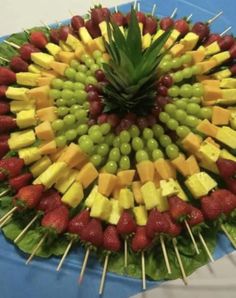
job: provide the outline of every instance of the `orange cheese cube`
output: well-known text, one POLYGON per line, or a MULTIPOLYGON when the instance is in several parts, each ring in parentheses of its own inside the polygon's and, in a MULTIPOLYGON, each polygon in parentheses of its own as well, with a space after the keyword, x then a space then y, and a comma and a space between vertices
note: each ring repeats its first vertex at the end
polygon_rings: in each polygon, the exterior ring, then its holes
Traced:
POLYGON ((186 162, 185 157, 183 154, 179 154, 179 156, 173 160, 171 162, 174 167, 175 167, 178 172, 179 172, 185 177, 189 175, 188 167, 186 162))
POLYGON ((171 178, 175 179, 176 177, 176 171, 174 167, 172 166, 170 161, 162 158, 154 162, 155 168, 157 172, 160 176, 162 179, 166 180, 171 178))
POLYGON ((222 92, 220 88, 212 86, 206 85, 204 85, 204 93, 203 97, 205 101, 217 100, 218 99, 222 98, 222 92))
POLYGON ((52 107, 43 108, 36 111, 38 112, 36 112, 38 119, 39 117, 39 120, 43 121, 47 121, 51 122, 57 119, 57 108, 52 106, 52 107))
POLYGON ((49 121, 45 121, 39 124, 39 125, 35 127, 35 132, 38 138, 42 140, 50 140, 54 139, 55 135, 50 122, 49 121))
POLYGON ((212 119, 212 124, 217 125, 226 125, 228 124, 230 119, 231 113, 228 109, 224 109, 224 108, 218 106, 214 106, 213 108, 212 119))
POLYGON ((194 155, 192 155, 186 160, 186 164, 188 168, 189 176, 190 176, 196 173, 200 172, 200 167, 199 169, 198 163, 194 155))
POLYGON ((135 172, 135 170, 122 170, 124 171, 120 171, 117 175, 119 179, 121 185, 123 186, 127 186, 131 185, 134 178, 135 172))
POLYGON ((142 183, 139 181, 135 181, 133 182, 132 183, 132 190, 134 197, 136 203, 139 204, 144 204, 144 202, 141 190, 142 183))
POLYGON ((65 162, 68 166, 72 168, 77 166, 80 163, 84 161, 88 162, 87 161, 87 155, 81 150, 79 146, 74 143, 71 143, 67 148, 63 154, 62 154, 58 160, 61 161, 65 162))
POLYGON ((50 67, 58 74, 62 76, 64 76, 64 75, 66 68, 70 67, 69 66, 68 64, 60 62, 54 61, 50 63, 50 67))
POLYGON ((91 162, 89 162, 80 170, 78 175, 76 176, 76 180, 77 180, 82 184, 84 188, 87 188, 98 176, 98 172, 97 170, 91 162))
POLYGON ((121 185, 120 180, 119 178, 117 181, 117 183, 115 187, 112 192, 112 197, 117 200, 119 199, 120 190, 123 188, 125 188, 121 185))
POLYGON ((197 135, 191 132, 182 140, 182 144, 185 150, 192 153, 196 152, 200 147, 201 141, 200 137, 197 135))
POLYGON ((139 163, 136 165, 137 171, 139 175, 141 182, 144 183, 149 181, 153 181, 155 169, 154 168, 154 163, 148 160, 147 161, 143 161, 139 163))
POLYGON ((205 54, 205 49, 203 48, 198 48, 200 49, 193 51, 189 51, 185 53, 190 54, 191 54, 194 64, 195 64, 204 60, 206 53, 205 54))
POLYGON ((206 119, 204 119, 204 120, 200 122, 198 126, 196 128, 198 131, 208 136, 215 138, 219 129, 218 127, 211 123, 206 119))
POLYGON ((118 177, 112 174, 106 173, 100 173, 98 177, 98 192, 105 196, 109 197, 116 186, 118 181, 118 177))
POLYGON ((55 140, 53 140, 51 141, 46 143, 42 143, 42 144, 39 149, 41 154, 44 155, 52 154, 56 152, 57 150, 56 144, 55 140))

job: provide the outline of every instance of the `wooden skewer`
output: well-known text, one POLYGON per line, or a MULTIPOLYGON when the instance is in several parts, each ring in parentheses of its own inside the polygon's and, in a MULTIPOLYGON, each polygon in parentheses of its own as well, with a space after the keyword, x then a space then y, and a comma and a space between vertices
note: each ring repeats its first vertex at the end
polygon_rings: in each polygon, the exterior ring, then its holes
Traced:
POLYGON ((45 235, 44 233, 44 235, 39 242, 34 248, 31 254, 27 260, 25 264, 28 265, 31 261, 37 252, 38 250, 42 245, 46 238, 48 234, 47 232, 45 235))
POLYGON ((172 241, 174 248, 175 252, 180 268, 182 275, 183 280, 185 285, 187 285, 188 284, 186 274, 184 268, 179 252, 177 245, 177 241, 176 238, 173 238, 172 241))
POLYGON ((10 215, 14 213, 17 208, 18 207, 14 207, 9 211, 8 211, 5 215, 0 218, 0 223, 1 223, 10 215))
POLYGON ((146 290, 146 280, 145 265, 145 258, 144 251, 141 252, 141 256, 142 272, 142 286, 143 290, 146 290))
POLYGON ((170 18, 174 18, 176 15, 178 8, 175 8, 170 17, 170 18))
POLYGON ((11 219, 13 215, 14 214, 10 214, 0 225, 0 229, 1 228, 7 223, 8 223, 9 219, 10 221, 11 219))
MULTIPOLYGON (((5 190, 0 193, 0 198, 9 193, 10 190, 8 189, 5 190)), ((0 59, 2 59, 1 57, 0 59)), ((6 58, 5 60, 7 60, 6 58)), ((9 63, 9 60, 8 61, 9 63)))
POLYGON ((84 274, 87 264, 91 249, 90 248, 89 246, 86 251, 84 259, 81 270, 79 278, 79 284, 80 284, 82 283, 84 274))
POLYGON ((109 253, 108 253, 105 258, 103 270, 102 277, 99 290, 99 295, 102 295, 104 287, 105 279, 108 265, 109 259, 109 253))
POLYGON ((236 249, 236 243, 232 237, 228 232, 223 224, 221 224, 221 228, 226 235, 229 240, 235 249, 236 249))
POLYGON ((12 42, 10 42, 6 40, 3 41, 3 42, 17 49, 21 49, 19 48, 21 47, 16 44, 12 42))
POLYGON ((209 25, 213 23, 211 22, 213 22, 223 14, 223 11, 221 11, 213 17, 207 21, 208 26, 209 25))
POLYGON ((153 6, 151 15, 154 16, 156 13, 157 5, 155 3, 153 6))
POLYGON ((134 9, 135 10, 136 10, 137 4, 137 0, 135 0, 134 3, 133 7, 134 9))
POLYGON ((199 249, 195 240, 194 236, 188 223, 185 219, 184 221, 185 225, 188 231, 190 237, 195 249, 197 254, 200 254, 199 249))
POLYGON ((58 265, 56 270, 57 272, 60 271, 61 268, 71 248, 73 244, 74 240, 75 239, 71 239, 71 240, 68 245, 58 265))
MULTIPOLYGON (((9 62, 11 61, 3 57, 0 57, 0 60, 7 62, 9 62)), ((1 197, 1 193, 0 195, 1 197)))
POLYGON ((127 238, 125 238, 124 241, 124 267, 127 268, 128 264, 128 251, 127 238))
POLYGON ((190 21, 191 17, 192 19, 193 14, 191 13, 187 18, 186 20, 187 22, 190 21))
POLYGON ((118 6, 116 4, 114 8, 116 14, 117 12, 118 14, 118 6))
POLYGON ((163 254, 165 262, 165 263, 167 270, 168 274, 171 274, 171 269, 168 256, 164 240, 163 235, 160 235, 160 240, 163 254))
POLYGON ((140 2, 138 2, 137 5, 137 10, 139 13, 140 9, 140 2))
POLYGON ((201 233, 200 234, 200 231, 198 235, 201 242, 208 256, 211 261, 211 262, 215 262, 214 261, 212 254, 211 254, 209 249, 201 233))
POLYGON ((51 29, 44 21, 40 20, 41 24, 44 25, 49 31, 51 29))
POLYGON ((220 36, 222 36, 226 34, 226 33, 232 29, 232 26, 230 26, 226 29, 221 33, 220 32, 220 36))
POLYGON ((14 240, 14 243, 17 243, 25 234, 33 224, 38 218, 40 215, 38 214, 37 213, 34 217, 28 224, 20 233, 14 240))

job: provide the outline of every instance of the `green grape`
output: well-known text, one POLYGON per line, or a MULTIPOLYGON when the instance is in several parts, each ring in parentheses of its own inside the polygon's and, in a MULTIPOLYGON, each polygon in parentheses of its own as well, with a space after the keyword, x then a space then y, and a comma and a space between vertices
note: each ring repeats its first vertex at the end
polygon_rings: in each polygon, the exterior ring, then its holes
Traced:
POLYGON ((97 82, 96 78, 92 76, 88 76, 85 81, 85 84, 88 85, 93 84, 91 85, 96 85, 97 83, 97 82))
POLYGON ((113 147, 118 147, 119 148, 121 144, 120 137, 118 136, 116 136, 113 141, 113 147))
POLYGON ((127 130, 123 130, 120 134, 119 137, 120 135, 120 139, 121 143, 129 143, 131 138, 130 135, 130 134, 127 130))
POLYGON ((186 118, 185 123, 186 125, 193 128, 197 126, 199 122, 198 118, 197 118, 194 116, 188 115, 186 118))
POLYGON ((71 98, 67 100, 67 106, 71 107, 71 106, 75 105, 77 101, 76 100, 75 98, 71 98))
POLYGON ((99 167, 102 161, 102 157, 100 155, 96 154, 95 154, 91 156, 90 159, 90 160, 95 167, 99 167))
POLYGON ((90 138, 86 138, 88 139, 82 141, 81 143, 80 141, 80 146, 81 150, 90 155, 91 154, 92 154, 94 150, 94 146, 93 142, 90 138))
POLYGON ((106 135, 105 138, 105 143, 106 143, 110 146, 112 146, 115 136, 113 133, 110 133, 106 135))
POLYGON ((172 97, 177 97, 179 94, 180 90, 178 86, 175 85, 173 86, 172 87, 168 89, 168 95, 172 97))
POLYGON ((66 126, 67 125, 68 126, 74 124, 76 120, 75 116, 73 115, 69 115, 71 114, 67 115, 66 115, 63 120, 66 126))
POLYGON ((193 96, 199 97, 203 96, 204 90, 202 84, 198 83, 196 83, 193 85, 192 94, 193 92, 193 96))
POLYGON ((58 100, 57 98, 56 104, 59 108, 60 107, 66 106, 67 102, 65 99, 59 98, 58 100))
POLYGON ((57 147, 59 147, 60 148, 65 146, 67 141, 65 136, 62 135, 55 138, 55 139, 57 147))
POLYGON ((129 170, 130 168, 130 161, 129 156, 122 156, 119 163, 119 166, 121 170, 129 170))
POLYGON ((166 124, 169 129, 172 130, 176 130, 177 129, 179 125, 178 121, 175 120, 175 119, 172 119, 168 120, 167 124, 166 124))
MULTIPOLYGON (((93 74, 91 70, 89 70, 86 72, 86 76, 89 77, 90 75, 90 78, 93 74)), ((87 81, 85 84, 87 85, 87 81)))
POLYGON ((152 128, 152 129, 154 133, 155 138, 159 138, 160 136, 164 134, 164 130, 162 126, 158 124, 154 124, 152 128))
POLYGON ((57 99, 61 97, 61 91, 57 89, 50 89, 49 91, 49 95, 50 99, 56 100, 57 99))
POLYGON ((88 112, 90 105, 90 103, 86 101, 82 104, 83 109, 87 110, 88 112))
POLYGON ((187 114, 184 110, 180 109, 177 109, 175 113, 175 119, 180 122, 185 121, 185 119, 187 115, 187 114))
POLYGON ((70 129, 65 132, 65 136, 67 140, 68 141, 72 141, 77 137, 77 133, 76 129, 70 129))
POLYGON ((73 87, 75 91, 80 90, 84 90, 85 89, 85 85, 83 83, 79 82, 75 82, 73 85, 73 87))
POLYGON ((163 152, 159 149, 155 149, 154 151, 153 149, 152 155, 152 159, 155 161, 159 159, 164 157, 163 152))
POLYGON ((81 109, 81 106, 77 104, 75 104, 70 107, 70 112, 71 114, 75 114, 77 111, 81 109))
POLYGON ((87 133, 88 131, 88 125, 86 124, 80 124, 77 129, 78 136, 79 135, 81 136, 87 133))
POLYGON ((73 59, 70 61, 70 65, 72 68, 77 70, 77 69, 80 64, 77 60, 73 59))
POLYGON ((191 78, 193 76, 192 67, 187 67, 182 70, 183 78, 186 79, 191 78))
POLYGON ((93 133, 92 132, 100 129, 100 126, 96 124, 94 125, 92 125, 89 129, 89 134, 93 133))
POLYGON ((78 144, 80 145, 85 141, 89 139, 90 140, 91 140, 90 136, 86 135, 81 135, 83 136, 80 136, 78 140, 78 144))
POLYGON ((52 123, 52 127, 54 131, 58 131, 63 129, 64 127, 64 121, 61 119, 56 119, 58 120, 54 120, 52 123))
POLYGON ((82 56, 81 54, 80 60, 85 63, 85 60, 89 59, 92 57, 88 54, 83 54, 82 56))
POLYGON ((90 57, 91 58, 86 59, 84 62, 87 67, 91 67, 94 63, 95 65, 95 63, 94 59, 90 57))
POLYGON ((69 109, 66 107, 59 107, 57 110, 58 116, 63 117, 69 113, 69 109))
POLYGON ((82 120, 86 119, 87 115, 87 112, 83 109, 79 109, 81 110, 77 110, 75 113, 75 116, 77 120, 82 120))
POLYGON ((183 75, 182 71, 178 71, 174 73, 173 72, 172 77, 174 82, 177 83, 181 82, 183 79, 183 75))
POLYGON ((211 120, 212 114, 212 108, 206 107, 202 107, 204 108, 201 108, 199 115, 201 119, 206 119, 211 120))
POLYGON ((166 112, 170 115, 172 116, 175 115, 176 110, 176 106, 173 104, 171 103, 167 103, 169 104, 166 104, 164 109, 165 111, 166 112))
POLYGON ((65 81, 63 85, 63 89, 75 90, 74 89, 74 83, 71 81, 65 81))
POLYGON ((160 136, 159 141, 162 147, 165 147, 172 143, 172 141, 170 137, 168 135, 164 134, 165 135, 160 136))
POLYGON ((180 94, 183 98, 184 97, 190 98, 192 95, 192 86, 189 84, 183 84, 180 89, 180 94))
POLYGON ((168 61, 172 60, 172 55, 170 54, 166 54, 166 56, 165 54, 162 60, 163 61, 165 61, 170 60, 168 61))
POLYGON ((201 102, 201 98, 199 97, 195 97, 195 96, 191 98, 190 101, 191 103, 200 104, 201 102))
POLYGON ((102 133, 98 130, 95 131, 90 134, 90 136, 93 142, 98 144, 102 142, 101 141, 105 140, 104 139, 102 133))
POLYGON ((111 174, 116 174, 117 170, 118 167, 116 162, 114 161, 108 161, 105 166, 105 171, 111 174))
POLYGON ((104 57, 99 57, 96 59, 96 63, 100 66, 103 66, 101 65, 105 63, 105 60, 102 58, 104 57))
POLYGON ((167 60, 163 61, 162 61, 160 65, 161 70, 166 73, 167 72, 172 68, 172 62, 167 60))
POLYGON ((104 144, 100 144, 97 149, 97 153, 103 157, 107 156, 109 152, 109 146, 107 144, 103 143, 104 144))
POLYGON ((187 104, 184 100, 180 99, 179 99, 174 102, 174 103, 178 109, 186 110, 187 108, 187 104))
POLYGON ((176 69, 180 68, 181 64, 182 66, 182 62, 181 58, 173 58, 171 62, 172 66, 171 68, 176 69))
POLYGON ((82 64, 81 64, 77 67, 77 71, 81 73, 85 73, 88 69, 86 65, 82 64))
POLYGON ((129 155, 131 151, 131 145, 128 143, 122 143, 120 147, 120 150, 123 155, 129 155))
POLYGON ((85 84, 86 82, 86 77, 85 73, 81 72, 77 72, 75 76, 75 81, 78 82, 85 84))
POLYGON ((96 60, 98 58, 102 57, 102 52, 98 50, 95 50, 92 54, 93 58, 96 60))
POLYGON ((187 126, 179 126, 176 131, 177 134, 181 139, 184 138, 189 134, 190 130, 187 126))
POLYGON ((147 144, 147 148, 151 151, 152 151, 158 148, 158 143, 154 138, 150 138, 149 140, 148 138, 147 144))
POLYGON ((98 64, 94 64, 92 65, 91 65, 90 69, 93 75, 97 70, 101 69, 100 68, 98 64))
POLYGON ((179 155, 179 149, 175 144, 171 144, 167 146, 166 149, 166 153, 169 159, 170 158, 172 160, 178 157, 179 155))
POLYGON ((64 84, 63 80, 59 79, 60 78, 56 78, 51 81, 51 85, 53 89, 57 89, 61 90, 63 87, 63 82, 64 84))
POLYGON ((137 137, 140 135, 140 131, 138 127, 139 126, 134 125, 130 125, 132 126, 129 128, 130 137, 131 135, 132 138, 137 137))
POLYGON ((187 106, 187 113, 191 115, 197 116, 200 112, 201 109, 199 105, 195 103, 189 103, 187 106))
POLYGON ((103 123, 100 127, 101 132, 103 135, 107 135, 111 130, 111 125, 108 123, 103 123))
POLYGON ((163 123, 167 123, 170 118, 169 114, 168 114, 165 112, 161 112, 159 115, 159 120, 163 123))
POLYGON ((190 64, 192 61, 192 55, 190 54, 184 54, 179 58, 181 59, 181 63, 184 64, 190 64))
POLYGON ((191 67, 193 75, 197 75, 201 74, 202 70, 200 66, 198 65, 194 65, 191 67))
POLYGON ((139 137, 134 137, 132 140, 132 148, 136 151, 138 151, 144 148, 144 145, 142 139, 139 137))
POLYGON ((114 148, 110 150, 109 156, 109 160, 117 162, 119 161, 121 156, 119 148, 114 148))
POLYGON ((63 89, 61 95, 63 99, 67 101, 68 100, 72 98, 74 98, 74 92, 73 91, 68 89, 64 89, 64 91, 63 89))
POLYGON ((144 150, 138 150, 135 155, 136 160, 138 163, 146 160, 150 160, 149 159, 148 153, 144 150))
POLYGON ((87 100, 87 96, 88 96, 87 92, 83 90, 76 90, 74 93, 74 98, 76 99, 78 104, 82 104, 87 100))
POLYGON ((154 134, 152 129, 148 128, 144 128, 142 135, 143 139, 146 140, 153 138, 154 134))
POLYGON ((74 80, 76 74, 76 70, 74 68, 70 67, 66 68, 66 69, 64 73, 65 77, 72 81, 74 80))

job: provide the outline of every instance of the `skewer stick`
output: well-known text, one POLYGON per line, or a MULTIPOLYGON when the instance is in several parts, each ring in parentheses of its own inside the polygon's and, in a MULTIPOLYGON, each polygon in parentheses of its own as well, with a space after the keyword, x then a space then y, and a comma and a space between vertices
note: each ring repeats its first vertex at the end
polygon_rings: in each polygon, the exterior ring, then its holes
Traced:
POLYGON ((185 285, 187 285, 188 284, 186 274, 184 268, 179 252, 177 245, 177 241, 176 238, 173 238, 172 241, 174 248, 175 252, 180 268, 182 275, 183 280, 185 285))
POLYGON ((9 219, 10 221, 11 219, 13 215, 14 214, 10 214, 0 225, 0 229, 1 228, 7 223, 8 223, 9 219))
POLYGON ((195 249, 197 254, 200 254, 199 249, 195 240, 194 236, 188 223, 185 219, 184 221, 185 225, 188 231, 190 237, 195 249))
POLYGON ((27 260, 25 264, 28 265, 31 261, 37 252, 38 250, 42 245, 46 238, 48 234, 47 232, 45 235, 44 233, 44 235, 39 242, 34 248, 31 254, 27 260))
POLYGON ((163 235, 160 235, 160 240, 163 254, 165 262, 165 263, 167 270, 168 274, 171 274, 171 269, 168 256, 164 240, 163 235))
POLYGON ((49 31, 50 29, 50 28, 44 21, 40 20, 41 24, 45 26, 49 31))
POLYGON ((79 278, 79 284, 80 284, 82 283, 84 274, 87 264, 91 249, 90 248, 89 246, 86 251, 84 259, 81 270, 79 278))
POLYGON ((71 240, 68 245, 60 261, 56 270, 57 272, 60 271, 61 268, 70 250, 72 245, 73 245, 74 239, 71 239, 71 240))
POLYGON ((141 254, 142 271, 142 286, 143 290, 146 290, 146 280, 145 265, 145 258, 144 251, 142 251, 141 254))
POLYGON ((116 4, 114 8, 115 9, 115 13, 118 13, 118 6, 116 4))
POLYGON ((137 0, 135 0, 134 3, 133 7, 134 9, 135 10, 136 10, 137 4, 137 0))
POLYGON ((235 241, 229 233, 223 224, 221 224, 221 228, 231 243, 236 250, 236 242, 235 241))
POLYGON ((38 219, 39 215, 40 214, 36 214, 34 217, 28 224, 20 233, 14 240, 14 243, 17 243, 25 234, 37 219, 38 219))
POLYGON ((226 33, 232 29, 232 26, 230 26, 226 29, 221 33, 220 32, 220 36, 222 36, 226 34, 226 33))
POLYGON ((140 9, 140 2, 138 2, 137 5, 137 10, 139 13, 140 9))
POLYGON ((109 259, 109 253, 108 253, 105 258, 103 270, 102 277, 99 290, 99 295, 102 295, 104 287, 105 279, 108 265, 109 259))
POLYGON ((151 15, 154 16, 156 13, 157 5, 155 3, 153 6, 151 15))
POLYGON ((12 42, 10 42, 6 40, 3 41, 3 42, 17 49, 21 49, 19 48, 21 47, 16 44, 12 42))
MULTIPOLYGON (((10 190, 8 189, 5 190, 0 193, 0 198, 9 193, 10 190)), ((1 57, 0 59, 5 59, 1 57)), ((6 58, 5 61, 7 60, 6 58)), ((9 60, 8 61, 9 63, 9 60)))
POLYGON ((128 251, 127 238, 125 238, 124 243, 124 267, 126 268, 128 265, 128 251))
MULTIPOLYGON (((0 60, 7 62, 9 62, 11 61, 3 57, 0 57, 0 60)), ((1 193, 0 196, 1 198, 1 193)), ((6 191, 6 190, 5 189, 5 191, 6 191)))
POLYGON ((170 17, 170 18, 174 18, 176 15, 178 8, 175 8, 170 17))
POLYGON ((187 22, 190 21, 191 17, 192 19, 193 14, 191 13, 187 18, 186 20, 187 22))
POLYGON ((211 262, 215 262, 214 261, 212 254, 211 254, 207 245, 201 233, 200 234, 200 231, 198 235, 201 242, 208 256, 211 261, 211 262))
POLYGON ((213 17, 207 21, 208 26, 209 25, 213 23, 211 22, 213 22, 223 14, 223 11, 221 11, 213 17))
POLYGON ((3 216, 0 218, 0 223, 2 223, 9 215, 13 214, 16 209, 18 208, 16 206, 14 207, 3 216))

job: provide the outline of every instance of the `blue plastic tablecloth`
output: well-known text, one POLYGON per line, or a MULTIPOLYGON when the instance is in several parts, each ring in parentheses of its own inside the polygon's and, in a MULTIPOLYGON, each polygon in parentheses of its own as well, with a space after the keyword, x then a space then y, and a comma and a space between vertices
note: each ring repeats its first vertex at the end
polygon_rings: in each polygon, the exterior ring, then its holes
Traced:
MULTIPOLYGON (((98 297, 98 291, 101 274, 101 268, 97 261, 92 258, 89 261, 83 283, 80 287, 77 282, 83 258, 84 252, 79 249, 72 251, 64 264, 62 271, 57 274, 55 270, 59 259, 55 258, 49 259, 34 259, 31 265, 27 266, 25 264, 26 257, 16 248, 0 234, 0 298, 23 298, 27 297, 38 298, 66 298, 64 297, 73 298, 93 298, 98 297)), ((176 6, 178 9, 177 17, 187 16, 193 13, 192 21, 207 20, 223 9, 224 13, 218 20, 213 23, 212 28, 215 32, 223 32, 227 27, 232 26, 232 30, 235 34, 236 23, 235 14, 236 6, 236 2, 233 0, 216 1, 208 0, 189 1, 185 0, 160 0, 156 1, 150 0, 144 1, 140 0, 142 10, 146 12, 151 12, 154 3, 158 4, 158 16, 166 16, 171 14, 176 6)), ((121 298, 125 298, 135 294, 141 291, 141 281, 108 273, 105 286, 103 297, 121 298)), ((219 258, 233 250, 228 240, 223 235, 219 235, 219 239, 217 248, 214 257, 219 258)), ((150 288, 158 284, 155 282, 148 282, 147 285, 150 288)), ((124 5, 120 8, 124 11, 129 9, 130 5, 124 5)), ((65 10, 67 9, 65 0, 65 10)))

